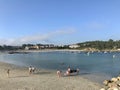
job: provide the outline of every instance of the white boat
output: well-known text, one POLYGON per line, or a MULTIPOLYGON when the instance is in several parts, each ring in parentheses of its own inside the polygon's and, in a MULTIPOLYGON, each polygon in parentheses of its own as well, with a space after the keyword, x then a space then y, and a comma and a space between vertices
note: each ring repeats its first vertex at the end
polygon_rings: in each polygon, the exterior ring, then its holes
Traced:
POLYGON ((87 56, 91 55, 90 54, 90 52, 87 52, 87 56))
POLYGON ((113 55, 113 58, 115 58, 115 55, 113 55))

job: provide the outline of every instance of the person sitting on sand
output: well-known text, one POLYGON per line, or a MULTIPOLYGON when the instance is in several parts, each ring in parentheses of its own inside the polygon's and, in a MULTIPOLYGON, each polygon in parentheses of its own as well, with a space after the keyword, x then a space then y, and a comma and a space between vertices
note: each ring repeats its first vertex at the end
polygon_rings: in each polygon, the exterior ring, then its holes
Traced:
POLYGON ((69 66, 68 69, 64 75, 68 75, 68 76, 72 74, 79 74, 79 69, 71 69, 69 66))
MULTIPOLYGON (((77 74, 78 76, 79 72, 79 69, 70 69, 70 66, 67 71, 63 74, 63 76, 68 76, 77 74)), ((60 78, 62 76, 62 71, 58 70, 57 72, 57 76, 60 78)))
POLYGON ((74 69, 67 72, 72 73, 77 73, 78 74, 79 73, 79 69, 74 69))
POLYGON ((9 77, 10 71, 10 69, 7 69, 7 77, 9 77))

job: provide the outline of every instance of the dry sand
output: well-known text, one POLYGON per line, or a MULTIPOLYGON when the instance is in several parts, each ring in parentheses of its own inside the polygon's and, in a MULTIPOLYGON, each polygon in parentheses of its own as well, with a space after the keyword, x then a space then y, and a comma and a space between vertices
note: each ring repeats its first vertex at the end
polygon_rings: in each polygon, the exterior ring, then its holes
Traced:
POLYGON ((0 63, 0 90, 100 90, 101 86, 101 85, 90 81, 86 79, 81 77, 80 75, 76 76, 63 77, 59 78, 57 77, 56 72, 57 71, 45 70, 40 70, 42 69, 37 70, 34 74, 30 75, 28 73, 28 68, 26 67, 21 67, 10 64, 5 63, 1 62, 0 63), (10 69, 10 74, 9 79, 7 76, 7 69, 10 69))

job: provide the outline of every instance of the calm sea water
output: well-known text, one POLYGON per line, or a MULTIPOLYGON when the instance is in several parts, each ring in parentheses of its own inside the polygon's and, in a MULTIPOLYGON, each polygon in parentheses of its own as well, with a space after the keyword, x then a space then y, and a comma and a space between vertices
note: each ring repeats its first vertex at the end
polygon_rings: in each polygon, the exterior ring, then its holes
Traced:
POLYGON ((109 53, 97 52, 92 53, 80 52, 76 52, 58 51, 55 51, 51 52, 34 52, 26 54, 0 54, 0 61, 6 62, 22 66, 29 66, 31 65, 36 67, 39 68, 49 69, 56 70, 60 69, 61 70, 66 70, 69 65, 72 68, 79 68, 82 74, 83 73, 100 73, 105 74, 109 76, 115 76, 119 75, 120 71, 120 53, 116 52, 109 53), (115 55, 114 57, 112 56, 115 55))

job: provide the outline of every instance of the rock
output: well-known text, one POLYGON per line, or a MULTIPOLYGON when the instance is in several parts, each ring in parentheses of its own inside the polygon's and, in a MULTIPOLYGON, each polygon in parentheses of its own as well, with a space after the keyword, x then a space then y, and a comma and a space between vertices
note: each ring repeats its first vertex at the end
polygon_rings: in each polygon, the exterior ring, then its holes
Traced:
POLYGON ((118 81, 118 78, 112 78, 111 81, 116 82, 118 81))
POLYGON ((99 89, 102 90, 106 90, 103 88, 99 89))
POLYGON ((120 90, 116 87, 111 87, 113 88, 109 88, 108 90, 120 90))
POLYGON ((111 80, 104 80, 103 84, 107 86, 110 82, 111 83, 113 82, 111 80))
POLYGON ((118 76, 117 79, 120 80, 120 76, 118 76))

